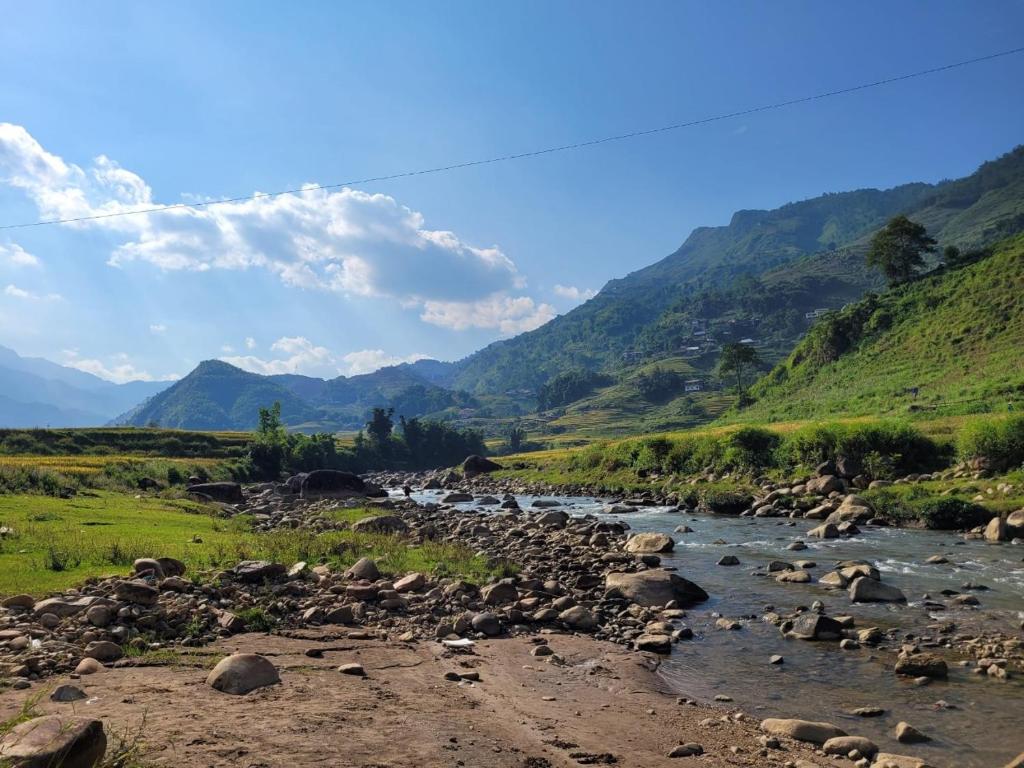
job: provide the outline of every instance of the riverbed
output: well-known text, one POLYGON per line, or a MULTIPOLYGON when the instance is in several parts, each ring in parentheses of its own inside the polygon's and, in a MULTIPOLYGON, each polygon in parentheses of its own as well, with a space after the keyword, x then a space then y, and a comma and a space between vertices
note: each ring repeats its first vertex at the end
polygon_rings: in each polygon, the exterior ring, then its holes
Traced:
MULTIPOLYGON (((806 532, 820 521, 685 514, 671 507, 643 507, 624 514, 608 514, 608 501, 590 497, 516 496, 521 507, 527 510, 536 498, 555 499, 572 515, 590 514, 627 523, 633 531, 669 532, 677 542, 674 553, 662 555, 662 563, 705 588, 711 600, 689 611, 685 623, 693 629, 696 638, 676 644, 660 670, 668 690, 706 702, 725 695, 733 701, 722 703, 757 717, 782 716, 831 721, 851 733, 872 738, 884 751, 913 752, 941 766, 988 767, 1002 765, 1024 749, 1024 730, 1019 726, 1024 707, 1024 683, 1019 676, 1001 682, 952 663, 948 681, 921 686, 892 673, 893 653, 869 648, 842 650, 837 643, 790 640, 760 617, 769 609, 785 614, 820 599, 830 615, 853 615, 857 627, 898 627, 907 638, 942 637, 928 626, 952 621, 968 633, 983 627, 1016 631, 1024 614, 1024 547, 961 540, 955 533, 871 527, 852 538, 822 541, 806 538, 806 532), (908 604, 852 604, 844 591, 828 590, 815 583, 837 560, 862 559, 875 563, 885 582, 900 588, 908 598, 908 604), (764 572, 770 560, 812 560, 818 565, 809 569, 815 584, 780 584, 764 572), (934 739, 929 743, 906 746, 895 742, 894 727, 902 719, 934 739), (981 602, 980 608, 950 606, 941 590, 965 591, 965 584, 989 588, 971 591, 981 602), (885 708, 882 717, 864 718, 849 714, 852 709, 869 706, 885 708), (740 631, 716 630, 714 621, 721 616, 741 621, 740 631), (726 553, 737 556, 740 566, 721 566, 716 563, 726 553), (925 597, 948 604, 945 610, 924 606, 925 597), (945 555, 949 564, 925 564, 931 555, 945 555), (789 551, 786 546, 798 540, 808 544, 804 551, 789 551), (768 662, 772 655, 784 656, 781 665, 768 662), (674 533, 679 525, 689 526, 693 532, 674 533)), ((443 493, 427 491, 412 494, 419 503, 438 503, 443 493)), ((498 510, 469 503, 454 505, 461 509, 498 510)))

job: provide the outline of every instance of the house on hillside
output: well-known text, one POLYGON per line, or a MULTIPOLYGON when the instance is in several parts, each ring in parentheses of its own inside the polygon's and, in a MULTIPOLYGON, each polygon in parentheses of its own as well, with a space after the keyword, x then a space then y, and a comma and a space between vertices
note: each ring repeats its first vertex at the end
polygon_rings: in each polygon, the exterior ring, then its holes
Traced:
POLYGON ((691 380, 684 381, 684 392, 688 393, 693 392, 699 392, 704 390, 704 382, 698 379, 691 380))

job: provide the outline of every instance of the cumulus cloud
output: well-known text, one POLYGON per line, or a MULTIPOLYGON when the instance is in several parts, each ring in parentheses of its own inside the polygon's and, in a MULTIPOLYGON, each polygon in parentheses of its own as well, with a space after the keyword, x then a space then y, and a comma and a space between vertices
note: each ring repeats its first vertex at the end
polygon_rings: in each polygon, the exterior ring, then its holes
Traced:
POLYGON ((119 353, 110 357, 108 362, 93 358, 82 358, 78 356, 78 350, 64 350, 66 358, 65 365, 78 369, 115 383, 123 383, 131 381, 168 381, 180 378, 175 373, 159 377, 154 376, 147 371, 137 368, 125 353, 119 353))
POLYGON ((151 324, 149 327, 150 332, 157 335, 165 333, 168 327, 164 324, 151 324))
POLYGON ((4 295, 19 299, 31 301, 59 301, 63 298, 60 294, 51 292, 49 293, 39 293, 19 287, 13 284, 8 284, 4 290, 4 295))
POLYGON ((0 243, 0 263, 5 263, 12 266, 19 267, 37 267, 41 265, 40 260, 34 255, 24 250, 21 246, 16 243, 12 243, 4 244, 0 243))
MULTIPOLYGON (((479 247, 466 243, 453 232, 427 229, 422 215, 398 203, 393 197, 351 189, 323 190, 307 184, 300 192, 269 197, 257 194, 245 200, 194 208, 168 206, 154 201, 151 188, 141 177, 102 154, 84 168, 45 150, 22 126, 0 122, 0 180, 31 197, 43 218, 69 219, 159 208, 159 212, 78 221, 64 226, 104 230, 117 240, 107 262, 115 267, 143 261, 165 271, 190 271, 264 269, 295 288, 336 291, 342 295, 391 298, 408 307, 421 307, 428 318, 462 317, 447 327, 519 327, 536 321, 524 321, 522 303, 533 299, 512 295, 526 286, 514 263, 497 247, 479 247), (470 310, 438 310, 442 307, 476 307, 470 310), (511 314, 493 317, 504 308, 511 314)), ((543 305, 530 310, 536 318, 543 317, 543 305)))
POLYGON ((420 318, 426 322, 455 330, 463 330, 471 327, 497 329, 504 335, 511 335, 535 329, 557 316, 554 307, 545 303, 537 304, 529 297, 513 297, 497 295, 475 302, 454 302, 426 301, 420 318))
POLYGON ((255 339, 252 337, 247 337, 244 342, 247 349, 255 349, 257 345, 255 339))
POLYGON ((370 373, 384 367, 398 365, 404 363, 411 363, 429 356, 417 353, 405 356, 391 355, 380 349, 365 349, 348 353, 342 356, 343 372, 347 375, 356 375, 370 373))
MULTIPOLYGON (((286 374, 297 374, 327 378, 333 378, 339 375, 355 375, 369 373, 384 367, 424 359, 427 355, 417 354, 403 356, 390 354, 380 349, 360 350, 337 356, 325 347, 316 345, 308 339, 301 337, 283 337, 272 344, 270 348, 277 355, 266 359, 255 355, 222 356, 221 360, 248 371, 265 375, 286 374)), ((225 346, 223 351, 232 351, 229 346, 225 346)))
POLYGON ((575 286, 567 286, 556 284, 553 289, 554 293, 560 297, 577 303, 589 300, 597 295, 597 291, 592 289, 581 289, 575 286))

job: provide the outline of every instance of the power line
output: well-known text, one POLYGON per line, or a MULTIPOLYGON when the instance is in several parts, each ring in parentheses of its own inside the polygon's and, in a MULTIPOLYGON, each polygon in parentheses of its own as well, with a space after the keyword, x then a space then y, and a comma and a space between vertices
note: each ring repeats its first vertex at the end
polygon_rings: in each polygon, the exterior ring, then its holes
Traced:
POLYGON ((685 122, 520 153, 503 155, 495 157, 330 184, 312 185, 299 188, 191 203, 179 203, 156 207, 26 223, 0 225, 0 230, 6 230, 73 223, 134 215, 157 213, 178 209, 197 209, 221 204, 242 202, 310 191, 327 190, 384 181, 394 180, 547 155, 673 131, 797 105, 861 91, 972 65, 1024 52, 1023 46, 1016 48, 854 86, 685 122))

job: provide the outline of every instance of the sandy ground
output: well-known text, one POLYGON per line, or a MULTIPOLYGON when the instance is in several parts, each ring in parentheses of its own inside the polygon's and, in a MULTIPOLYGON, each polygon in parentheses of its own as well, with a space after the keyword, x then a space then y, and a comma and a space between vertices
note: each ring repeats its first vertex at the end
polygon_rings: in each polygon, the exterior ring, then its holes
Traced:
POLYGON ((678 703, 676 697, 663 691, 653 658, 585 637, 555 634, 547 636, 559 659, 531 657, 529 638, 498 639, 478 643, 472 654, 452 653, 436 643, 348 639, 313 630, 288 636, 238 635, 201 650, 205 653, 256 652, 270 657, 281 672, 282 684, 240 696, 222 694, 205 685, 206 670, 200 665, 123 666, 76 680, 60 675, 26 690, 0 693, 0 718, 13 714, 27 697, 68 682, 82 687, 91 698, 74 703, 39 702, 45 712, 75 712, 103 718, 110 733, 142 730, 149 751, 145 762, 165 766, 255 768, 321 766, 384 768, 443 766, 543 768, 592 764, 650 768, 658 766, 782 766, 787 761, 814 760, 807 764, 830 765, 830 761, 796 745, 761 756, 756 722, 722 722, 730 710, 678 703), (696 741, 706 750, 703 756, 672 759, 666 757, 674 745, 696 741), (367 670, 365 679, 338 673, 338 665, 358 661, 367 670), (480 682, 449 682, 445 672, 479 672, 480 682), (305 655, 310 647, 324 651, 320 659, 305 655))

